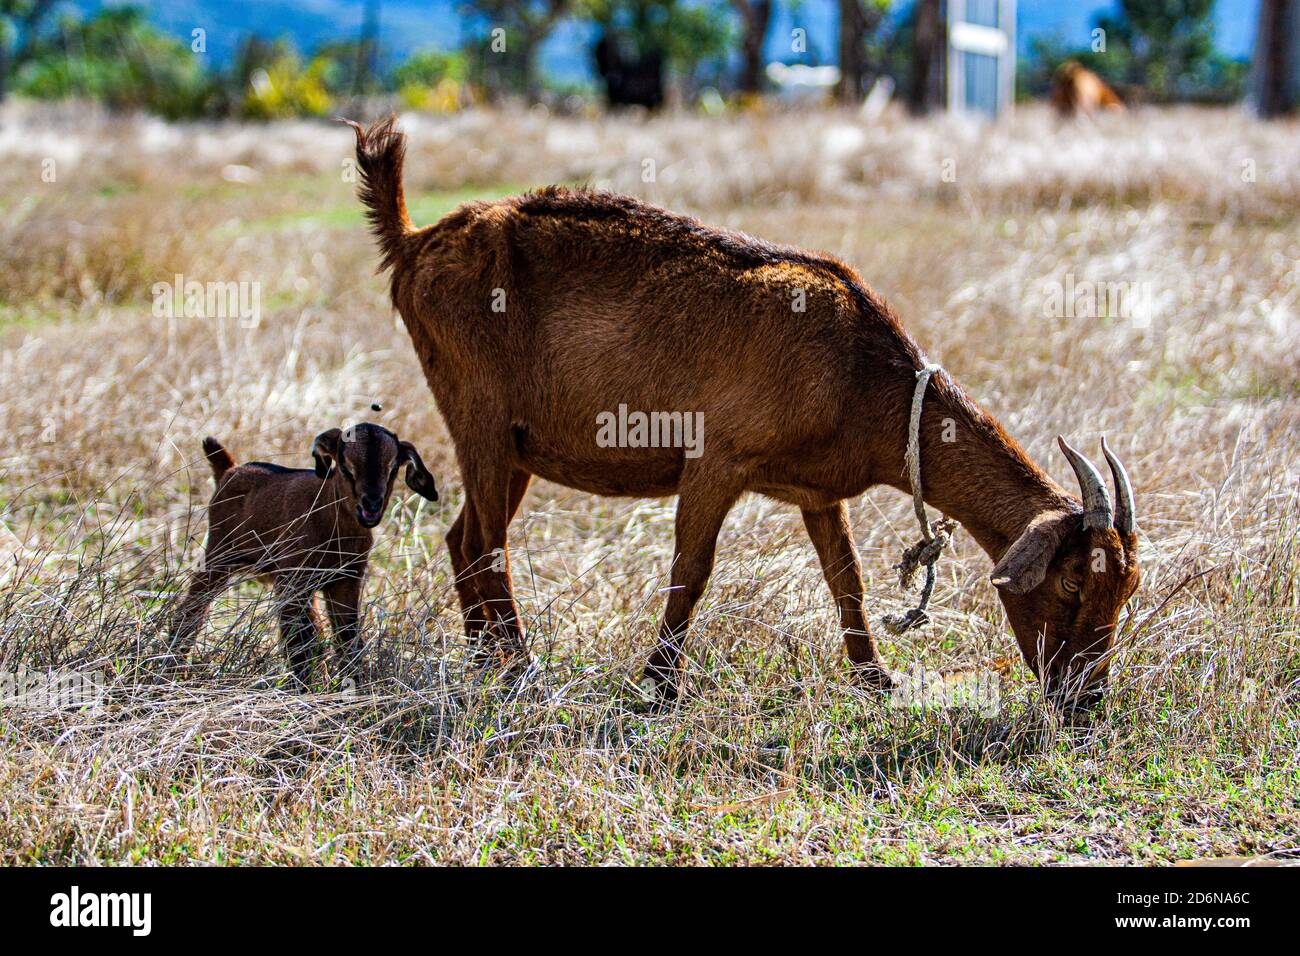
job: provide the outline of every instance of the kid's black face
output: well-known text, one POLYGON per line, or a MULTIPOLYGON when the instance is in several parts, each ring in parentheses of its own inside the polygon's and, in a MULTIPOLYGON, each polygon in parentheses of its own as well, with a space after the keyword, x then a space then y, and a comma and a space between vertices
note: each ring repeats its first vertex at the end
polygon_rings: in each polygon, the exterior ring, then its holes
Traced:
POLYGON ((346 430, 332 429, 317 436, 312 449, 317 476, 323 480, 329 475, 331 466, 336 466, 343 486, 354 503, 358 522, 366 529, 379 525, 386 510, 399 469, 406 466, 405 479, 410 488, 431 502, 438 499, 435 483, 412 443, 400 440, 388 429, 369 423, 362 423, 346 430))

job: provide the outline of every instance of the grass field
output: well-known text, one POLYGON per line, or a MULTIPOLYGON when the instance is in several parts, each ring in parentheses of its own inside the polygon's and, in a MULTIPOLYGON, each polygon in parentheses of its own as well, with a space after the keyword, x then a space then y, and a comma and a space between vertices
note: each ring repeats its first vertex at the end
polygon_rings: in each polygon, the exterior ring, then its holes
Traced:
MULTIPOLYGON (((892 304, 912 333, 1068 488, 1075 484, 1053 443, 1061 432, 1092 453, 1105 432, 1136 482, 1144 581, 1128 610, 1105 706, 1069 723, 1042 707, 988 580, 989 560, 962 532, 941 568, 931 629, 881 641, 894 669, 994 681, 994 707, 921 707, 860 692, 848 679, 829 595, 796 511, 760 498, 744 499, 723 528, 716 573, 697 614, 687 699, 666 714, 647 709, 634 684, 654 638, 671 553, 673 501, 605 500, 536 482, 512 528, 516 590, 538 666, 516 693, 479 678, 470 667, 442 537, 462 500, 454 456, 404 331, 391 311, 354 195, 347 130, 316 124, 180 127, 12 106, 0 134, 0 494, 0 666, 102 672, 108 689, 101 707, 56 711, 10 707, 0 711, 0 863, 1119 863, 1300 852, 1300 164, 1300 125, 1257 123, 1234 111, 1148 110, 1098 123, 1061 124, 1034 106, 992 131, 945 118, 862 123, 850 114, 582 119, 528 113, 409 119, 408 193, 416 221, 428 222, 465 200, 557 181, 602 184, 771 239, 826 250, 852 263, 892 304), (141 677, 162 616, 199 552, 211 479, 197 442, 214 433, 240 456, 307 466, 312 436, 328 426, 373 417, 415 441, 444 493, 439 505, 397 500, 380 535, 365 598, 372 679, 364 696, 287 693, 267 592, 247 583, 219 600, 188 675, 163 685, 141 677), (255 320, 158 316, 154 288, 175 278, 257 284, 261 312, 255 320), (1085 287, 1121 292, 1061 313, 1052 296, 1085 287)), ((907 500, 883 488, 852 504, 873 619, 909 605, 890 567, 916 535, 907 500)))

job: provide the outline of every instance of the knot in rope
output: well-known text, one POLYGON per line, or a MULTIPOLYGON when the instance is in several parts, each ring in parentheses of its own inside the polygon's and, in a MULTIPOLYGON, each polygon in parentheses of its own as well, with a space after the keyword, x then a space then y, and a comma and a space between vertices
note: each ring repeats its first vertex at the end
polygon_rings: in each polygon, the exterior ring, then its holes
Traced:
POLYGON ((917 572, 921 567, 932 568, 951 539, 952 534, 956 527, 956 521, 945 518, 933 523, 932 529, 933 537, 929 540, 921 539, 904 551, 902 559, 894 568, 899 571, 899 587, 907 590, 914 586, 917 572))
POLYGON ((919 431, 925 391, 932 375, 941 369, 937 364, 927 364, 916 373, 917 383, 912 402, 905 462, 913 495, 914 508, 922 534, 921 539, 905 551, 901 561, 895 567, 899 572, 900 588, 907 589, 914 585, 917 572, 921 566, 926 568, 926 579, 918 605, 902 615, 885 615, 881 621, 891 633, 899 634, 916 627, 924 626, 931 621, 926 611, 936 579, 935 564, 950 541, 957 524, 953 519, 945 517, 931 524, 926 514, 922 494, 919 431))

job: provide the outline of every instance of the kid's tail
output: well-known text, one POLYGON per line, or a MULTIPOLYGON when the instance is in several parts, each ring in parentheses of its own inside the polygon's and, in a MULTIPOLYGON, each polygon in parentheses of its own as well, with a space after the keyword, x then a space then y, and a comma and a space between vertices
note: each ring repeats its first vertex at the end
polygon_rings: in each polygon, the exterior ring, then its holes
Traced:
POLYGON ((402 182, 406 140, 405 134, 397 130, 395 114, 377 122, 366 129, 354 121, 344 120, 356 133, 356 158, 361 173, 360 198, 366 208, 372 231, 378 240, 381 254, 380 272, 393 268, 401 258, 405 239, 414 230, 406 209, 402 182))
POLYGON ((234 459, 224 446, 214 437, 206 437, 202 443, 203 450, 207 459, 213 470, 215 481, 220 482, 225 473, 236 465, 234 459))

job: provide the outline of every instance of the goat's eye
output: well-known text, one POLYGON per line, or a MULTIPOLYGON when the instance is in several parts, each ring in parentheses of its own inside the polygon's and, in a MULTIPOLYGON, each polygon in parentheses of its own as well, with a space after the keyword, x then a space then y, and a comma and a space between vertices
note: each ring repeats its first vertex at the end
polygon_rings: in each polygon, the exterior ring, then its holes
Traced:
POLYGON ((1077 580, 1063 576, 1060 583, 1063 590, 1069 594, 1078 594, 1081 586, 1077 580))

